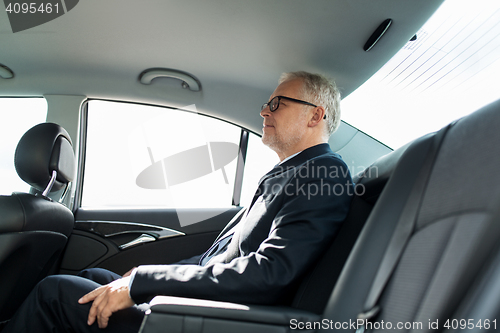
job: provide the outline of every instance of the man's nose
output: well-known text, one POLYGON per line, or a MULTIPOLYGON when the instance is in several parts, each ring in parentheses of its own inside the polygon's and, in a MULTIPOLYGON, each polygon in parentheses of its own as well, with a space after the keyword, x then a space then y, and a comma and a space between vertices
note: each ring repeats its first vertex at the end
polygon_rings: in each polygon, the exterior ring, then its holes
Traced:
POLYGON ((260 113, 261 117, 266 118, 264 117, 269 117, 271 113, 269 106, 268 104, 266 107, 262 109, 260 113))

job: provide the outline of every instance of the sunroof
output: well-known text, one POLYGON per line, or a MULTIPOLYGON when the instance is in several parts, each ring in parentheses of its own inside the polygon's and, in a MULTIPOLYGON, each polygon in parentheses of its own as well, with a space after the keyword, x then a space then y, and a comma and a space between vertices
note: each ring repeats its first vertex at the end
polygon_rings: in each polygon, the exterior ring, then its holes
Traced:
POLYGON ((397 148, 422 135, 437 130, 452 121, 476 110, 483 106, 500 98, 498 83, 500 76, 500 0, 447 0, 420 30, 415 41, 410 41, 383 67, 363 85, 342 101, 342 114, 343 120, 379 140, 392 148, 397 148))

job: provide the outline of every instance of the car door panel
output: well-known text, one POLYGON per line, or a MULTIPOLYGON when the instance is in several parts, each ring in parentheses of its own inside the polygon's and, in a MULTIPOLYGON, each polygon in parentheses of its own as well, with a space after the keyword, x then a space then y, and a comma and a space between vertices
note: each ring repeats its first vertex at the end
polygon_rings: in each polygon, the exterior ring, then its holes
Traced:
POLYGON ((85 268, 96 267, 105 268, 122 275, 132 267, 143 264, 170 264, 203 253, 211 244, 227 223, 240 211, 242 207, 234 207, 227 209, 185 209, 181 212, 186 216, 194 216, 199 222, 182 226, 178 217, 179 211, 175 209, 78 209, 75 214, 75 229, 69 240, 61 265, 60 273, 75 274, 85 268), (210 217, 203 220, 203 216, 210 217))

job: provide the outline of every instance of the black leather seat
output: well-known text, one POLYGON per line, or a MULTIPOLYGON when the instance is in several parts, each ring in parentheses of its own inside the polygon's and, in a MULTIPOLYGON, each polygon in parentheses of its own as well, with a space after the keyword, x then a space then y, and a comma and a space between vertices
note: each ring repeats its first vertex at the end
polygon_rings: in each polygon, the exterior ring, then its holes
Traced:
MULTIPOLYGON (((349 212, 344 222, 329 247, 308 273, 302 280, 291 304, 293 308, 309 311, 318 314, 323 312, 333 289, 348 257, 363 227, 380 196, 401 157, 408 147, 408 144, 380 158, 363 172, 352 177, 355 184, 355 189, 349 212)), ((415 141, 429 140, 428 135, 415 141)))
MULTIPOLYGON (((324 318, 335 323, 356 320, 357 316, 370 310, 369 297, 381 270, 386 269, 390 274, 378 298, 378 314, 373 319, 376 325, 371 327, 380 327, 380 322, 393 323, 393 330, 398 323, 409 324, 403 331, 412 331, 408 326, 421 325, 422 329, 413 328, 413 331, 434 331, 429 325, 438 322, 440 331, 448 319, 455 318, 458 304, 469 301, 465 298, 466 291, 475 287, 474 279, 480 279, 482 274, 480 268, 486 261, 485 253, 495 253, 498 240, 498 216, 497 208, 500 201, 500 174, 498 170, 500 163, 500 131, 500 100, 470 115, 461 119, 448 130, 427 175, 423 180, 420 176, 429 147, 434 142, 427 140, 417 142, 405 152, 366 224, 344 268, 323 314, 324 318), (417 186, 424 186, 418 196, 418 205, 411 217, 413 224, 403 248, 399 253, 392 251, 389 245, 399 238, 398 230, 406 222, 405 213, 417 186), (382 265, 390 255, 397 259, 393 267, 382 265), (495 238, 493 242, 488 240, 489 236, 495 238)), ((480 318, 467 317, 461 319, 471 319, 476 324, 480 318)))
POLYGON ((33 127, 25 133, 18 144, 15 154, 15 167, 19 177, 32 186, 32 193, 14 193, 9 196, 0 196, 0 322, 9 319, 39 280, 56 270, 59 259, 74 226, 74 217, 71 211, 61 203, 54 201, 47 196, 51 192, 63 191, 68 188, 75 175, 75 160, 70 137, 61 126, 51 123, 43 123, 33 127))

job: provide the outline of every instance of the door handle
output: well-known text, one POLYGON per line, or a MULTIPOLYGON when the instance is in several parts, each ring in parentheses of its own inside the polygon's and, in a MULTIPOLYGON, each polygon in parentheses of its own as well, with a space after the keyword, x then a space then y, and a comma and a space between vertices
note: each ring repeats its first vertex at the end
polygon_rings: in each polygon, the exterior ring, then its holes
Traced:
POLYGON ((142 234, 137 238, 127 243, 120 245, 118 249, 123 250, 137 245, 146 243, 156 241, 156 238, 150 235, 146 234, 142 234))

